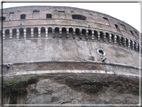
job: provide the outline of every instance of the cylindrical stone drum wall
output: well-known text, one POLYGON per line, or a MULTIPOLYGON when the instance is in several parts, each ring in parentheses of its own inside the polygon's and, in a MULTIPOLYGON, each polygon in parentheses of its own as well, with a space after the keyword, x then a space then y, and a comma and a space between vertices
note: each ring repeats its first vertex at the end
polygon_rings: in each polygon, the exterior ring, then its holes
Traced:
POLYGON ((99 63, 119 65, 126 66, 131 66, 139 69, 139 33, 136 29, 124 22, 108 15, 101 13, 93 11, 76 8, 69 7, 45 6, 29 6, 25 7, 19 7, 3 9, 3 16, 0 17, 3 21, 3 29, 0 30, 3 35, 3 63, 6 64, 12 63, 12 64, 16 63, 39 62, 54 61, 75 62, 79 63, 80 62, 84 62, 99 63))

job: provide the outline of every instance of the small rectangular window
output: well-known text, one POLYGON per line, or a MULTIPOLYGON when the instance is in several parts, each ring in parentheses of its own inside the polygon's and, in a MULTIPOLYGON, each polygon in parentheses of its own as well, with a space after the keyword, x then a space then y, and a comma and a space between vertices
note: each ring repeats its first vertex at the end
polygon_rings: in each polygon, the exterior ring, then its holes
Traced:
POLYGON ((6 19, 6 17, 2 17, 4 16, 0 17, 0 21, 5 21, 6 19))
POLYGON ((119 31, 120 32, 119 26, 115 24, 115 26, 118 32, 119 31))
POLYGON ((122 24, 120 24, 123 28, 126 32, 126 27, 122 24))
POLYGON ((57 11, 60 13, 65 13, 65 11, 57 11))
POLYGON ((107 26, 109 25, 109 21, 108 18, 104 17, 103 16, 104 21, 107 26))
POLYGON ((139 37, 138 33, 135 31, 136 35, 139 37))
POLYGON ((33 12, 41 12, 38 10, 33 10, 33 12))
POLYGON ((74 14, 73 16, 72 14, 72 19, 77 19, 82 20, 86 20, 86 17, 82 15, 74 14))
POLYGON ((104 20, 109 21, 108 18, 104 17, 103 18, 104 20))
POLYGON ((46 18, 52 18, 52 14, 46 14, 46 18))
POLYGON ((25 14, 21 14, 20 17, 20 19, 26 19, 26 15, 25 14))
POLYGON ((14 12, 10 12, 10 14, 14 14, 14 12))
POLYGON ((133 32, 130 30, 131 34, 134 36, 133 32))

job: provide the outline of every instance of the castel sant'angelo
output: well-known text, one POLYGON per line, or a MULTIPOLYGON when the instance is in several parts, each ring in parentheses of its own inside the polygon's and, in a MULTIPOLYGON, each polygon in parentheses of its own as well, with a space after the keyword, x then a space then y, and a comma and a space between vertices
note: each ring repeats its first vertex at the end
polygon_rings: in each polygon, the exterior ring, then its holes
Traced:
POLYGON ((23 6, 25 7, 4 8, 1 18, 2 27, 1 31, 1 39, 3 47, 3 62, 2 66, 3 72, 3 103, 6 104, 65 104, 116 104, 139 104, 139 80, 140 62, 139 60, 141 43, 139 43, 141 34, 135 28, 124 22, 111 16, 101 13, 83 9, 69 7, 49 6, 23 6))

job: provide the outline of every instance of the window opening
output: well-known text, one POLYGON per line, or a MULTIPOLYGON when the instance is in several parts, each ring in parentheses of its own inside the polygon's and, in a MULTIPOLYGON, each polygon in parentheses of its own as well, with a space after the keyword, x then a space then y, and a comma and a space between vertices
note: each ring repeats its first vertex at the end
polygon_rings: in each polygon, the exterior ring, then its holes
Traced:
POLYGON ((75 12, 73 11, 72 9, 71 13, 75 12))
POLYGON ((109 33, 106 33, 106 37, 105 42, 108 43, 109 43, 109 33))
POLYGON ((106 55, 105 51, 102 49, 98 49, 97 51, 99 55, 104 56, 106 55))
POLYGON ((133 32, 130 30, 131 34, 134 36, 133 32))
POLYGON ((103 32, 100 32, 100 42, 104 42, 104 36, 103 32))
POLYGON ((72 19, 77 19, 82 20, 86 20, 86 17, 82 15, 72 15, 72 19))
POLYGON ((10 14, 14 14, 14 12, 10 12, 10 14))
POLYGON ((126 47, 128 47, 128 39, 126 39, 126 47))
POLYGON ((101 50, 99 50, 99 54, 102 55, 104 55, 104 52, 101 50))
POLYGON ((6 17, 0 17, 1 22, 2 21, 5 21, 6 19, 6 17))
POLYGON ((50 14, 46 14, 46 18, 52 18, 52 15, 50 14))
POLYGON ((24 14, 23 13, 20 17, 20 19, 26 19, 26 15, 24 14))
POLYGON ((118 26, 118 25, 115 24, 115 26, 118 32, 119 31, 120 33, 120 30, 118 26))
POLYGON ((65 13, 65 11, 57 11, 60 13, 65 13))
POLYGON ((121 37, 121 45, 124 46, 124 39, 125 38, 121 37))
POLYGON ((103 19, 109 21, 108 18, 104 17, 103 18, 103 19))
POLYGON ((41 12, 38 10, 33 10, 33 12, 41 12))
POLYGON ((109 21, 108 18, 104 17, 103 18, 105 21, 106 25, 109 25, 109 21))
POLYGON ((139 37, 138 33, 135 31, 136 35, 139 37))
POLYGON ((123 24, 119 24, 124 28, 122 29, 126 30, 126 28, 123 24))
POLYGON ((131 39, 130 41, 130 46, 131 50, 133 46, 133 43, 131 39))

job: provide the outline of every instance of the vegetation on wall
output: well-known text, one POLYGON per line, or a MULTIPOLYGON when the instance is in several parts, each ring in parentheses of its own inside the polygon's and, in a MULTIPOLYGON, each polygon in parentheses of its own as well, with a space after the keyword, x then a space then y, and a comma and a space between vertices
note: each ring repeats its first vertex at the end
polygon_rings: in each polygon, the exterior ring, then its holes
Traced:
POLYGON ((10 97, 10 102, 8 103, 12 104, 16 104, 17 95, 21 95, 26 94, 26 86, 30 84, 36 83, 38 79, 39 76, 35 75, 36 76, 32 76, 28 78, 20 79, 12 79, 4 80, 3 83, 3 95, 9 97, 10 97))

